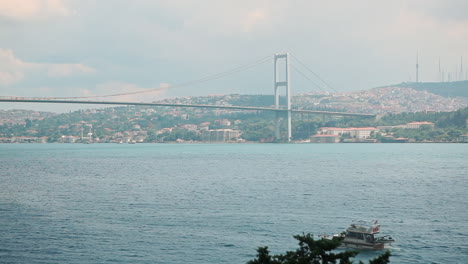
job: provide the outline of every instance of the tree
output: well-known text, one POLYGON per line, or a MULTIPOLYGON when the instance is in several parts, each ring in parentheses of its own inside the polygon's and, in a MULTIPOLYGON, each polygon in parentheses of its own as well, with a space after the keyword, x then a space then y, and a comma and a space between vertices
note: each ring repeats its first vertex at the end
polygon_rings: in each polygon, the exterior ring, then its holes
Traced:
POLYGON ((32 122, 28 117, 25 121, 26 125, 25 123, 25 128, 27 129, 31 127, 32 127, 32 122))
POLYGON ((387 250, 385 253, 380 256, 377 257, 369 261, 369 264, 386 264, 390 263, 390 261, 389 259, 391 255, 390 251, 387 250))
POLYGON ((240 126, 240 128, 242 131, 243 138, 249 141, 259 141, 264 138, 269 138, 274 136, 274 126, 272 122, 262 121, 254 123, 248 123, 250 124, 245 123, 240 126))
POLYGON ((273 260, 272 256, 269 255, 269 252, 268 247, 259 247, 257 250, 257 258, 246 263, 249 264, 281 264, 281 262, 277 260, 273 260))
POLYGON ((308 139, 311 135, 315 135, 318 128, 317 125, 318 121, 299 121, 293 123, 293 133, 292 137, 296 140, 308 139))
MULTIPOLYGON (((259 247, 257 250, 257 257, 246 264, 334 264, 338 263, 343 264, 349 264, 354 263, 349 259, 356 256, 359 252, 357 251, 347 251, 336 253, 330 252, 339 246, 341 242, 341 238, 335 237, 332 239, 327 239, 323 238, 319 240, 315 240, 311 234, 295 235, 295 239, 299 241, 299 248, 294 251, 289 251, 284 254, 276 255, 271 256, 267 247, 259 247)), ((388 264, 391 253, 387 250, 384 254, 369 261, 369 264, 388 264)), ((363 264, 360 260, 359 264, 363 264)))

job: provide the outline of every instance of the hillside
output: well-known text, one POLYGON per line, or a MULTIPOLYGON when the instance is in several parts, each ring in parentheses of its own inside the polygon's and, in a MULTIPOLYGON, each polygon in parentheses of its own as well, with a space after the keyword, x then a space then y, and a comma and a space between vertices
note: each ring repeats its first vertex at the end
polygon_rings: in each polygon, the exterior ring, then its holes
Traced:
MULTIPOLYGON (((240 131, 242 135, 242 139, 257 142, 273 138, 274 132, 274 114, 267 112, 245 111, 225 111, 162 107, 157 109, 140 106, 130 106, 128 107, 116 107, 101 109, 84 110, 55 115, 47 118, 31 120, 27 119, 21 123, 0 125, 0 143, 17 142, 82 142, 89 140, 96 142, 119 142, 133 140, 137 142, 201 141, 203 132, 209 129, 232 129, 240 131)), ((429 121, 435 123, 437 129, 429 131, 399 131, 400 137, 417 138, 430 141, 436 140, 440 142, 457 141, 459 136, 467 133, 466 122, 468 118, 468 107, 454 112, 427 112, 391 114, 376 120, 354 118, 336 119, 323 119, 318 116, 303 116, 295 115, 293 123, 293 140, 304 140, 315 134, 319 127, 364 127, 388 125, 398 125, 416 121, 429 121)), ((285 133, 284 123, 281 133, 285 133)))
POLYGON ((427 91, 434 94, 440 95, 446 97, 468 97, 468 80, 463 81, 451 82, 435 82, 417 83, 411 82, 388 86, 386 87, 396 87, 411 88, 415 90, 422 91, 427 91))
MULTIPOLYGON (((390 113, 417 112, 427 111, 432 112, 446 112, 455 111, 468 106, 468 97, 448 97, 428 92, 405 87, 384 87, 361 91, 331 94, 315 93, 298 94, 292 97, 292 108, 301 109, 346 112, 366 113, 382 115, 390 113)), ((164 103, 173 102, 187 104, 211 104, 218 105, 272 107, 274 106, 274 95, 244 95, 234 94, 232 95, 196 97, 189 97, 163 100, 164 103)), ((285 98, 280 96, 280 104, 285 106, 285 98)))
MULTIPOLYGON (((101 142, 118 142, 126 138, 144 142, 172 141, 178 139, 199 141, 203 130, 211 129, 227 128, 241 131, 244 139, 251 141, 259 141, 274 136, 274 114, 268 112, 216 109, 161 107, 138 107, 130 106, 76 111, 66 114, 58 114, 25 110, 0 111, 0 141, 11 142, 11 138, 20 137, 32 141, 64 142, 71 137, 83 138, 91 134, 101 142)), ((292 99, 293 108, 303 109, 377 114, 381 119, 375 121, 367 120, 339 120, 325 121, 314 115, 302 115, 300 120, 294 119, 293 139, 306 139, 321 126, 338 126, 343 127, 358 126, 394 125, 414 121, 432 121, 442 130, 437 132, 439 137, 455 139, 455 135, 466 132, 468 97, 449 97, 433 93, 426 89, 442 90, 442 84, 412 84, 419 87, 389 86, 354 92, 331 94, 308 93, 295 95, 292 99), (448 129, 455 129, 450 137, 446 137, 448 129)), ((244 95, 235 94, 231 95, 187 97, 168 99, 160 101, 183 104, 200 104, 230 106, 249 106, 272 107, 274 103, 274 95, 244 95)), ((465 81, 451 85, 451 91, 463 91, 465 81)), ((281 105, 285 104, 285 97, 280 97, 281 105)))
POLYGON ((348 99, 343 99, 342 106, 350 111, 357 112, 364 111, 370 113, 382 115, 390 113, 417 112, 427 111, 432 112, 448 112, 457 110, 468 106, 468 97, 448 97, 432 93, 425 90, 418 90, 411 88, 390 86, 388 87, 384 87, 346 94, 345 95, 348 99))
POLYGON ((31 121, 34 120, 43 120, 43 119, 52 117, 56 115, 55 113, 38 111, 28 110, 21 110, 15 109, 17 110, 0 110, 0 125, 7 124, 26 124, 27 119, 31 121))
MULTIPOLYGON (((300 109, 327 111, 348 112, 376 114, 380 116, 384 115, 400 113, 425 112, 449 112, 464 108, 468 106, 468 97, 449 97, 423 90, 432 88, 441 90, 442 85, 447 83, 409 84, 382 87, 361 91, 331 94, 317 93, 298 94, 292 97, 292 102, 293 108, 300 109), (405 85, 419 86, 415 88, 403 87, 405 85)), ((234 106, 247 106, 270 107, 274 106, 274 95, 244 95, 234 94, 232 95, 206 96, 174 98, 158 101, 165 103, 198 104, 234 106)), ((0 110, 0 125, 5 124, 25 124, 25 120, 43 119, 55 115, 54 113, 41 112, 26 110, 12 110, 6 111, 0 110)), ((192 117, 201 113, 208 114, 235 113, 232 111, 220 110, 195 109, 179 111, 175 108, 154 108, 155 111, 171 112, 176 111, 192 117)), ((468 82, 464 82, 450 83, 451 91, 464 91, 461 87, 468 82)), ((281 105, 285 105, 285 98, 281 96, 280 101, 281 105)), ((90 110, 95 107, 89 106, 90 110)))

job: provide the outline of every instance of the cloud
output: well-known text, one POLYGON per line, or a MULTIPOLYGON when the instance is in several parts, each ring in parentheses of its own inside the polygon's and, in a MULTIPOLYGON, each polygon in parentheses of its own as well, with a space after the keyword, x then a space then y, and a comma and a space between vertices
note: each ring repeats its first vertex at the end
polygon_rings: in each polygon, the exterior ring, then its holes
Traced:
POLYGON ((20 72, 17 71, 5 72, 0 71, 0 85, 9 85, 17 82, 23 79, 24 78, 24 74, 20 72))
POLYGON ((0 0, 0 17, 6 18, 19 21, 31 20, 50 17, 53 16, 66 16, 72 13, 66 6, 62 0, 22 0, 18 1, 6 0, 0 0))
POLYGON ((83 64, 42 64, 47 68, 48 76, 53 77, 62 77, 71 76, 77 74, 77 73, 82 74, 94 73, 97 71, 96 70, 90 67, 83 64))
POLYGON ((0 85, 10 85, 17 82, 23 80, 24 76, 24 71, 29 65, 16 58, 11 50, 6 50, 0 49, 0 85))
MULTIPOLYGON (((410 75, 414 76, 415 54, 419 51, 420 67, 420 79, 430 81, 437 75, 437 65, 439 56, 445 69, 452 70, 459 65, 461 56, 467 60, 468 26, 468 0, 400 0, 384 1, 366 0, 344 1, 298 0, 293 1, 275 0, 201 0, 138 0, 131 3, 127 0, 76 1, 62 0, 0 0, 0 85, 18 84, 10 87, 13 93, 19 93, 19 84, 26 92, 42 86, 54 88, 46 94, 53 96, 76 96, 86 90, 93 95, 112 94, 116 92, 146 90, 162 82, 181 83, 221 72, 278 52, 289 51, 338 90, 355 90, 407 81, 410 75), (16 23, 1 23, 9 20, 21 21, 21 26, 16 23), (2 48, 14 47, 14 52, 2 48), (42 58, 34 62, 30 58, 42 58), (72 78, 77 75, 88 78, 72 78), (60 24, 54 18, 60 17, 60 24)), ((251 93, 254 87, 256 93, 271 93, 272 64, 263 64, 235 75, 193 87, 166 90, 173 96, 198 95, 214 93, 251 93)), ((292 70, 294 90, 309 89, 310 83, 292 70)), ((152 94, 140 94, 138 98, 148 101, 152 94)))
POLYGON ((267 15, 265 10, 253 10, 255 11, 248 12, 245 19, 243 21, 243 28, 245 32, 251 32, 257 24, 266 19, 267 15))
POLYGON ((70 64, 66 63, 62 64, 46 63, 40 63, 26 62, 16 57, 15 56, 12 50, 0 49, 0 85, 10 85, 21 81, 29 74, 37 73, 41 74, 47 72, 47 76, 52 78, 94 73, 97 71, 93 68, 82 64, 70 64))

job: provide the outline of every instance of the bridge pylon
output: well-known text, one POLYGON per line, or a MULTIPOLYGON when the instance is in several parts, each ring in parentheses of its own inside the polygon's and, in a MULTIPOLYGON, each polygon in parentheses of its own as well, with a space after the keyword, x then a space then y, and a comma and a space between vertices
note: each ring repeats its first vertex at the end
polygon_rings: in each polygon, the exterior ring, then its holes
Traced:
MULTIPOLYGON (((292 140, 291 111, 291 93, 290 76, 289 53, 283 54, 274 54, 274 83, 275 101, 275 105, 276 109, 280 109, 280 103, 279 96, 280 98, 279 89, 280 87, 284 87, 286 91, 286 96, 287 104, 286 102, 287 112, 287 116, 288 142, 292 140), (280 79, 280 71, 279 73, 280 68, 278 64, 278 59, 285 59, 284 68, 284 75, 281 81, 280 79)), ((281 112, 276 112, 275 129, 275 139, 280 141, 281 137, 280 132, 281 116, 281 112)))

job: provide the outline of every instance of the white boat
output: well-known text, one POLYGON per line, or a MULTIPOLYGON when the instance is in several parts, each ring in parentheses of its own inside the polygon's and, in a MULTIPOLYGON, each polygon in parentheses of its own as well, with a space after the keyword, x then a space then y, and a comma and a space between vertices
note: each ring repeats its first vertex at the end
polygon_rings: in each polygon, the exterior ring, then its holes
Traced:
POLYGON ((390 244, 395 241, 392 237, 388 235, 384 236, 374 236, 380 233, 380 225, 377 220, 373 224, 369 224, 363 221, 359 221, 351 224, 346 230, 346 231, 342 236, 343 238, 341 246, 343 247, 365 249, 372 249, 376 250, 385 248, 385 244, 390 244))
POLYGON ((324 238, 331 239, 334 237, 338 237, 341 238, 341 243, 340 247, 362 249, 366 249, 377 250, 384 249, 385 244, 390 244, 395 241, 392 237, 388 235, 382 236, 374 236, 380 233, 380 225, 377 220, 372 223, 367 223, 364 221, 358 221, 353 223, 347 228, 345 232, 332 236, 320 236, 324 238))

